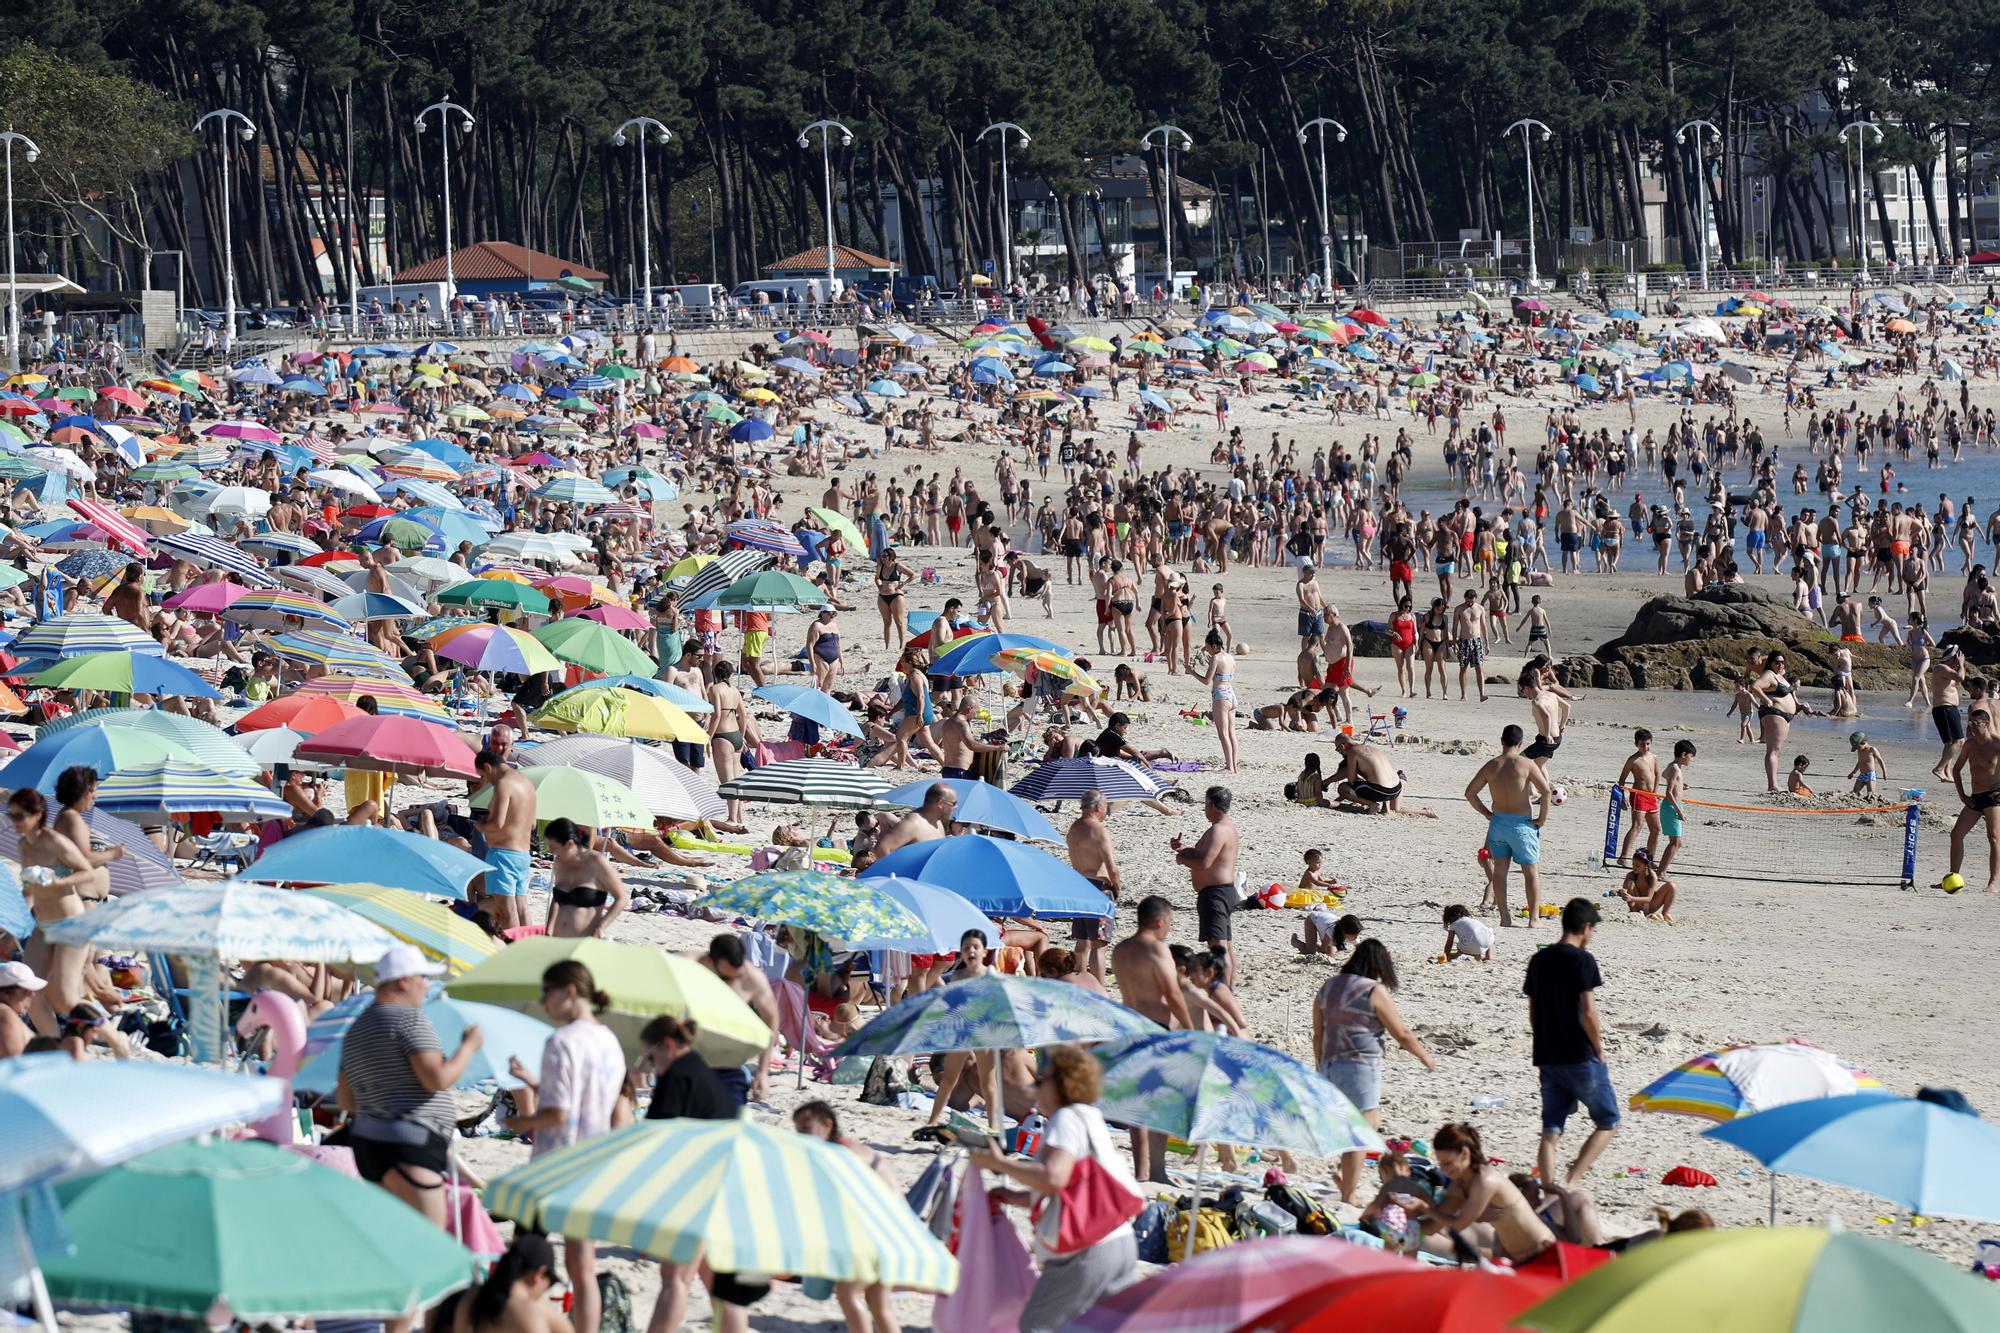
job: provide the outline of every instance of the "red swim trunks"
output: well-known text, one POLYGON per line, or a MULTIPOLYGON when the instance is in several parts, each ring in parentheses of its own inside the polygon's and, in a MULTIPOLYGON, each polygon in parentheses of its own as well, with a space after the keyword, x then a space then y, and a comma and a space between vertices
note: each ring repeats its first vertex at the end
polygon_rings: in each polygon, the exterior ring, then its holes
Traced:
POLYGON ((1330 687, 1338 688, 1351 686, 1353 683, 1352 661, 1351 657, 1345 657, 1329 665, 1326 674, 1326 684, 1330 687))
POLYGON ((1104 599, 1096 599, 1095 604, 1096 620, 1098 625, 1108 625, 1113 623, 1113 616, 1109 601, 1104 599))
POLYGON ((1634 790, 1629 793, 1633 811, 1640 813, 1647 813, 1657 811, 1660 807, 1660 797, 1657 793, 1641 790, 1634 790))
POLYGON ((1413 581, 1414 569, 1409 563, 1400 561, 1393 561, 1390 568, 1393 582, 1409 583, 1413 581))

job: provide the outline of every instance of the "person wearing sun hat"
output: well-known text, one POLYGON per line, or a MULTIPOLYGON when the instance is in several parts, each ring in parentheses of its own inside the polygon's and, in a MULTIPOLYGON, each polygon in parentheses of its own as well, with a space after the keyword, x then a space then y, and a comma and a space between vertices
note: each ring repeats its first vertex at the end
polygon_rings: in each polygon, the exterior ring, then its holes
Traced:
POLYGON ((47 982, 37 976, 24 962, 12 961, 0 965, 0 1058, 10 1058, 24 1054, 35 1033, 26 1020, 26 1012, 36 994, 45 988, 47 982))
POLYGON ((353 1022, 342 1042, 337 1092, 338 1104, 351 1117, 344 1135, 362 1178, 378 1184, 443 1228, 447 1217, 443 1185, 456 1118, 450 1092, 483 1042, 478 1025, 468 1025, 456 1051, 447 1057, 433 1025, 423 1011, 430 981, 447 970, 410 944, 397 944, 385 952, 375 965, 374 1002, 353 1022))

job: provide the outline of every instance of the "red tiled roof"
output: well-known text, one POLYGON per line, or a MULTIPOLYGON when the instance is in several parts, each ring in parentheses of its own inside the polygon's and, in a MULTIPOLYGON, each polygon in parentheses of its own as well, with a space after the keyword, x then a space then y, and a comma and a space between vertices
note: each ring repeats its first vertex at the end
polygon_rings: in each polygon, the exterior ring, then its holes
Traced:
MULTIPOLYGON (((896 267, 890 260, 843 245, 835 245, 834 250, 834 269, 839 270, 870 270, 888 272, 896 267)), ((817 246, 764 266, 768 272, 824 272, 827 267, 827 254, 825 246, 817 246)))
MULTIPOLYGON (((453 253, 453 273, 458 280, 481 281, 526 280, 553 281, 566 274, 592 281, 605 281, 609 275, 584 265, 508 242, 484 241, 461 247, 453 253)), ((439 258, 407 269, 394 275, 397 282, 434 282, 446 280, 445 260, 439 258)))

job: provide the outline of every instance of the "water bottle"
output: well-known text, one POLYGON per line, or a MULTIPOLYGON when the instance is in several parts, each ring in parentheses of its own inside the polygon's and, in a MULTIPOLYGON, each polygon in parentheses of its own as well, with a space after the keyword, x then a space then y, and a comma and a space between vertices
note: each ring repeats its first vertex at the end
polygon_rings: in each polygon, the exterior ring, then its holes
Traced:
POLYGON ((1505 1097, 1496 1095, 1482 1095, 1471 1098, 1471 1109, 1475 1111, 1504 1109, 1506 1103, 1505 1097))

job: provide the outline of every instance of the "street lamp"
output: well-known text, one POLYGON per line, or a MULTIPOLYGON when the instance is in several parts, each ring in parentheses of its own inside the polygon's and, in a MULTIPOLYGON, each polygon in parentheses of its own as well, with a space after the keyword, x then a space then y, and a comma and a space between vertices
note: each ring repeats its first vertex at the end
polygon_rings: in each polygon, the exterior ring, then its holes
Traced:
POLYGON ((851 146, 853 139, 851 131, 842 123, 829 119, 821 119, 810 124, 801 131, 798 141, 800 148, 809 148, 811 135, 816 129, 820 133, 822 144, 826 239, 826 273, 827 283, 826 300, 830 303, 834 296, 835 270, 835 240, 833 200, 831 186, 830 152, 833 132, 839 131, 843 148, 851 146))
POLYGON ((1869 192, 1868 179, 1865 167, 1865 148, 1869 133, 1879 143, 1882 137, 1880 126, 1873 121, 1855 120, 1839 130, 1839 138, 1845 143, 1850 133, 1855 132, 1854 144, 1858 151, 1858 166, 1859 184, 1856 201, 1856 247, 1860 282, 1870 282, 1868 267, 1868 248, 1865 241, 1867 196, 1869 192))
POLYGON ((195 122, 194 131, 199 134, 210 121, 219 121, 224 134, 221 173, 225 293, 225 327, 222 344, 226 352, 232 344, 236 333, 236 312, 233 237, 230 196, 232 155, 228 148, 226 136, 232 120, 240 123, 235 130, 242 141, 247 142, 254 138, 256 131, 254 123, 242 112, 224 108, 209 112, 195 122))
POLYGON ((1002 183, 1002 215, 1004 239, 1003 260, 1003 284, 1010 289, 1012 284, 1012 264, 1014 239, 1010 205, 1007 151, 1010 134, 1019 134, 1022 145, 1027 146, 1032 140, 1026 131, 1013 122, 998 122, 988 126, 975 137, 975 142, 982 141, 988 134, 998 132, 1002 183))
POLYGON ((438 111, 443 130, 440 134, 442 186, 444 254, 446 281, 445 301, 448 308, 444 311, 446 326, 450 326, 449 303, 456 295, 455 269, 453 257, 450 179, 449 129, 451 113, 456 112, 461 117, 459 128, 462 133, 470 133, 475 123, 469 111, 455 103, 441 100, 424 108, 414 119, 414 128, 420 135, 427 130, 427 117, 438 111))
POLYGON ((8 294, 7 350, 10 369, 19 371, 19 312, 16 263, 16 243, 14 221, 12 164, 14 142, 23 143, 25 159, 31 164, 37 160, 40 151, 37 145, 26 136, 10 129, 0 133, 0 141, 5 147, 6 224, 8 259, 8 294))
POLYGON ((1176 292, 1175 273, 1173 259, 1173 211, 1174 179, 1172 155, 1176 135, 1183 153, 1193 147, 1193 140, 1178 126, 1163 124, 1148 131, 1139 141, 1141 148, 1153 147, 1156 135, 1163 155, 1164 189, 1159 213, 1163 232, 1165 265, 1166 269, 1164 290, 1169 304, 1174 300, 1176 292))
POLYGON ((640 163, 642 218, 642 284, 644 291, 643 309, 646 321, 650 321, 652 290, 650 263, 650 222, 645 143, 649 131, 655 132, 655 141, 663 147, 671 141, 671 132, 659 121, 650 117, 640 116, 629 119, 618 127, 611 140, 614 145, 623 147, 627 142, 626 130, 639 127, 637 142, 640 163))
POLYGON ((1329 126, 1336 131, 1336 142, 1344 142, 1347 136, 1345 126, 1327 117, 1317 117, 1299 128, 1296 139, 1302 147, 1307 141, 1307 132, 1316 128, 1318 132, 1318 152, 1320 175, 1319 212, 1323 258, 1323 273, 1327 292, 1331 292, 1333 284, 1333 238, 1331 233, 1329 205, 1329 185, 1325 154, 1326 131, 1329 126))
POLYGON ((1502 134, 1510 134, 1518 130, 1523 134, 1526 170, 1528 242, 1528 283, 1530 290, 1538 285, 1538 267, 1536 251, 1534 184, 1534 173, 1532 163, 1532 130, 1539 130, 1541 141, 1546 142, 1552 138, 1552 131, 1545 123, 1533 118, 1525 117, 1508 126, 1502 134))
POLYGON ((1707 290, 1709 277, 1708 210, 1706 188, 1707 174, 1701 151, 1701 133, 1704 129, 1711 133, 1719 144, 1722 132, 1711 122, 1697 118, 1682 125, 1676 135, 1676 144, 1686 144, 1689 129, 1695 132, 1695 156, 1698 175, 1699 203, 1697 217, 1700 279, 1702 289, 1707 290))

